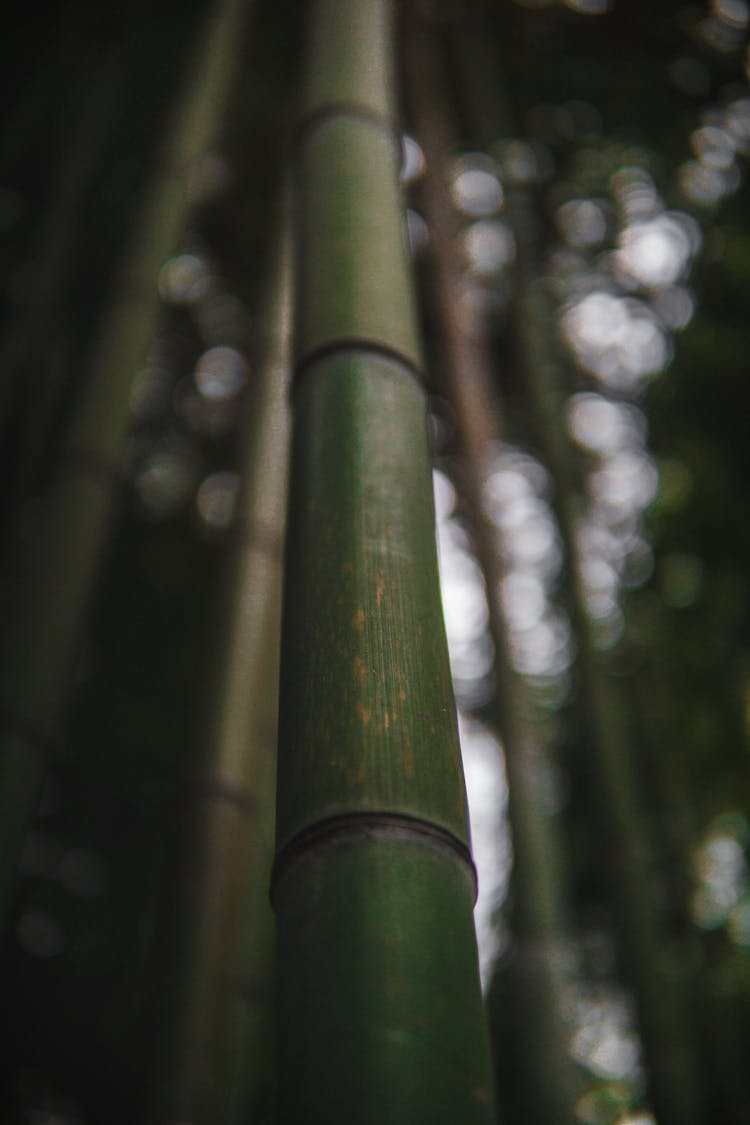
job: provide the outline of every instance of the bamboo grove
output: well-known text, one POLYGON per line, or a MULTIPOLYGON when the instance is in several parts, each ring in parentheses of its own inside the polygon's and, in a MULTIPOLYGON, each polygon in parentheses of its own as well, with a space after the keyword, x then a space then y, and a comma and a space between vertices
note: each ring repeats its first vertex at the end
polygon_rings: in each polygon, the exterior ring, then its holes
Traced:
POLYGON ((0 1121, 20 1125, 501 1122, 505 1125, 739 1125, 750 1120, 746 1053, 750 1029, 750 798, 747 762, 750 545, 744 515, 747 319, 750 249, 744 162, 750 151, 747 5, 715 2, 697 9, 600 0, 494 4, 480 0, 204 0, 191 11, 134 0, 96 12, 69 3, 44 27, 23 15, 7 37, 0 141, 3 310, 0 375, 2 632, 0 636, 0 915, 2 921, 0 1121))

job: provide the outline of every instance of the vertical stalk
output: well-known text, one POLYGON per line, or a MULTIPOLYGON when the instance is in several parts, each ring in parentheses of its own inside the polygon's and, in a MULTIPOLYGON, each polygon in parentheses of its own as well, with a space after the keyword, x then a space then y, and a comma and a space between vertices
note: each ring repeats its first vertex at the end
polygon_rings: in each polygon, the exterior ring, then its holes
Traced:
POLYGON ((0 924, 5 921, 13 891, 22 837, 35 809, 47 764, 55 749, 80 634, 88 614, 106 546, 129 415, 129 397, 132 381, 152 339, 159 309, 157 279, 160 266, 176 249, 191 206, 187 172, 212 140, 219 124, 242 26, 245 0, 224 0, 212 9, 208 25, 199 31, 199 41, 167 132, 164 147, 117 276, 94 345, 86 381, 64 440, 60 462, 33 533, 21 544, 4 628, 0 701, 3 727, 0 737, 0 924))
POLYGON ((192 856, 185 877, 184 954, 177 983, 181 992, 162 1121, 190 1121, 200 1125, 228 1125, 249 1120, 263 1086, 272 991, 272 917, 267 895, 273 854, 274 771, 278 706, 278 668, 281 607, 281 565, 286 502, 289 437, 288 379, 291 341, 291 268, 288 230, 284 230, 278 247, 263 322, 268 325, 257 393, 252 397, 245 434, 245 452, 234 537, 221 586, 222 602, 216 623, 215 672, 203 739, 204 750, 187 820, 187 835, 192 856))
POLYGON ((391 4, 384 0, 320 0, 312 9, 307 98, 297 141, 298 293, 293 450, 282 654, 276 856, 272 894, 277 920, 279 976, 279 1121, 285 1123, 488 1122, 494 1119, 488 1053, 471 914, 475 885, 468 845, 465 798, 444 629, 440 610, 421 359, 407 262, 391 90, 391 4))
POLYGON ((522 677, 514 670, 508 647, 508 626, 500 592, 504 571, 502 533, 490 518, 484 501, 488 478, 494 468, 493 452, 501 438, 501 405, 496 387, 483 312, 465 300, 458 224, 446 177, 453 141, 434 26, 419 18, 417 3, 410 4, 406 58, 411 122, 429 168, 419 195, 430 232, 430 280, 444 393, 453 407, 462 462, 462 482, 476 554, 485 578, 490 631, 495 649, 495 701, 498 725, 503 737, 509 794, 509 815, 513 840, 514 936, 512 967, 517 1002, 512 1017, 520 1040, 518 1053, 523 1069, 522 1091, 526 1120, 537 1122, 574 1122, 575 1087, 562 1008, 560 963, 567 934, 560 883, 559 842, 541 803, 540 749, 528 713, 527 693, 522 677))
POLYGON ((679 955, 676 942, 670 942, 661 920, 650 834, 640 794, 625 700, 607 664, 606 656, 597 650, 592 620, 588 614, 578 538, 575 488, 570 476, 570 455, 561 425, 562 405, 554 380, 558 361, 542 327, 555 315, 539 281, 533 280, 519 262, 518 327, 523 352, 527 391, 545 460, 556 485, 555 506, 567 564, 572 623, 577 644, 577 668, 583 695, 584 713, 591 739, 591 765, 600 801, 598 812, 612 877, 612 898, 624 968, 634 989, 637 1014, 647 1065, 647 1083, 659 1125, 700 1125, 705 1121, 702 1067, 698 1055, 686 970, 689 960, 679 955))
MULTIPOLYGON (((554 502, 567 568, 572 624, 576 640, 578 673, 591 750, 591 767, 599 799, 600 833, 606 843, 617 932, 624 967, 634 991, 639 1027, 643 1041, 649 1093, 659 1125, 706 1125, 705 1086, 697 1046, 690 991, 683 966, 689 963, 668 940, 657 899, 650 833, 640 796, 625 700, 604 655, 597 649, 592 619, 588 613, 578 535, 578 497, 572 469, 573 450, 561 420, 564 415, 559 379, 561 361, 551 329, 556 319, 541 268, 536 216, 529 188, 511 185, 506 190, 507 214, 516 238, 517 256, 514 325, 517 333, 527 399, 538 441, 555 487, 554 502)), ((473 111, 476 140, 487 147, 500 137, 512 135, 507 92, 502 87, 502 69, 480 24, 473 24, 463 41, 463 73, 473 111)))
POLYGON ((49 389, 51 361, 59 340, 78 240, 85 223, 85 207, 92 179, 114 111, 115 96, 121 92, 122 67, 120 54, 113 50, 95 65, 90 65, 85 99, 79 91, 74 122, 34 235, 28 263, 33 272, 33 282, 18 308, 12 329, 0 346, 0 434, 4 440, 3 457, 7 456, 6 481, 2 495, 4 538, 18 518, 18 507, 29 492, 44 439, 50 428, 50 418, 60 397, 58 388, 49 389), (92 85, 97 91, 96 100, 89 97, 92 85))

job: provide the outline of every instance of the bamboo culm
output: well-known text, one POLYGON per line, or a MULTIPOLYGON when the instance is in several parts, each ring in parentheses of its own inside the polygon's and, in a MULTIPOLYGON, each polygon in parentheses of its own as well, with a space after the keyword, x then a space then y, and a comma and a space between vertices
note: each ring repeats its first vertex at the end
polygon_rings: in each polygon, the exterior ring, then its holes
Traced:
MULTIPOLYGON (((639 793, 625 703, 617 681, 608 668, 606 655, 598 651, 587 607, 578 535, 578 498, 573 472, 573 449, 561 419, 564 415, 559 375, 563 360, 550 327, 555 321, 553 302, 546 290, 540 265, 533 188, 506 184, 506 215, 514 233, 516 249, 514 320, 527 400, 544 461, 556 486, 552 498, 565 557, 572 625, 577 647, 577 662, 585 719, 591 738, 591 768, 596 780, 602 838, 606 841, 622 961, 634 990, 638 1021, 644 1045, 648 1085, 656 1116, 662 1125, 705 1125, 704 1087, 697 1052, 689 991, 671 959, 654 886, 653 854, 639 793)), ((464 42, 462 73, 473 103, 476 141, 489 148, 499 137, 512 136, 508 96, 502 84, 502 68, 476 22, 464 42)))
POLYGON ((4 445, 11 443, 17 450, 12 471, 3 491, 3 536, 11 537, 24 496, 28 495, 37 470, 42 446, 48 434, 59 395, 48 392, 40 403, 39 387, 57 346, 71 284, 76 248, 86 221, 86 205, 92 178, 101 154, 123 80, 123 66, 116 50, 97 61, 72 116, 75 124, 53 178, 29 254, 34 280, 19 307, 12 329, 0 347, 0 430, 4 445), (96 100, 90 97, 91 84, 98 90, 96 100))
POLYGON ((516 999, 512 1018, 520 1041, 517 1048, 524 1075, 521 1081, 527 1121, 573 1123, 577 1088, 568 1049, 569 1032, 564 1020, 559 965, 568 935, 560 886, 560 844, 540 800, 542 753, 530 719, 524 679, 514 670, 508 649, 508 625, 501 597, 504 557, 501 529, 490 519, 485 502, 488 478, 495 468, 494 453, 501 439, 501 409, 483 314, 477 305, 462 300, 466 278, 460 250, 460 229, 447 180, 449 161, 454 147, 449 110, 440 91, 444 88, 436 31, 413 3, 409 12, 406 58, 408 101, 412 126, 424 153, 428 171, 422 182, 419 197, 430 232, 430 273, 444 392, 453 409, 462 464, 461 479, 476 554, 485 578, 490 630, 495 650, 495 697, 498 727, 502 735, 509 789, 509 814, 513 843, 514 944, 512 962, 516 999))
POLYGON ((21 544, 13 570, 15 581, 4 630, 0 706, 4 723, 0 740, 0 922, 5 923, 13 893, 24 832, 35 810, 46 771, 61 740, 60 728, 80 638, 91 607, 106 546, 118 488, 122 455, 129 419, 129 399, 132 382, 153 338, 159 309, 157 279, 161 265, 177 250, 192 203, 187 172, 216 137, 238 47, 246 0, 225 0, 212 10, 207 27, 201 27, 194 57, 167 129, 165 141, 100 324, 84 384, 62 444, 59 464, 35 524, 21 544))
POLYGON ((491 1122, 495 1116, 471 911, 474 889, 455 713, 439 598, 424 391, 400 195, 391 80, 392 6, 383 0, 322 0, 312 6, 308 84, 296 155, 297 275, 296 376, 282 655, 276 857, 271 895, 277 917, 279 990, 279 1122, 329 1123, 491 1122))
POLYGON ((255 1118, 255 1108, 268 1094, 268 1041, 273 990, 272 919, 268 893, 273 852, 273 822, 283 546, 289 446, 289 380, 291 341, 291 267, 286 212, 274 256, 262 323, 268 326, 243 436, 244 457, 232 539, 220 588, 221 602, 216 622, 215 668, 204 727, 200 765, 186 822, 188 857, 184 878, 186 903, 182 916, 175 1016, 171 1022, 170 1062, 161 1098, 160 1121, 190 1121, 200 1125, 236 1125, 255 1118))

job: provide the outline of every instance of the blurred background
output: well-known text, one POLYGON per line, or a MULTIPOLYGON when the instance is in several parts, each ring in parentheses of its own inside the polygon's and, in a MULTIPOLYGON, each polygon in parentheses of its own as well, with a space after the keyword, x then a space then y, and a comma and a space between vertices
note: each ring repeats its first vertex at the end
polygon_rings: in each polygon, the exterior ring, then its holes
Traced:
MULTIPOLYGON (((480 888, 475 918, 503 1121, 646 1125, 750 1123, 750 882, 748 878, 750 671, 748 457, 750 416, 749 5, 743 0, 525 0, 501 4, 436 0, 404 6, 399 39, 406 219, 427 347, 438 550, 480 888)), ((21 738, 44 746, 45 775, 13 885, 0 964, 0 1119, 21 1125, 111 1125, 164 1119, 157 1094, 175 1018, 191 792, 203 767, 202 716, 222 649, 216 623, 227 559, 238 539, 237 500, 253 417, 262 417, 262 372, 269 331, 266 297, 305 30, 300 4, 258 0, 241 11, 219 67, 227 88, 193 106, 201 150, 191 148, 185 98, 197 91, 214 5, 67 2, 44 17, 21 13, 5 31, 0 72, 1 536, 3 650, 2 743, 9 757, 21 738), (38 583, 63 567, 39 529, 71 466, 106 484, 106 530, 66 667, 64 699, 40 734, 34 713, 20 714, 14 668, 47 644, 29 605, 44 604, 38 583), (75 439, 93 374, 114 348, 123 369, 123 434, 107 446, 75 439), (130 308, 148 333, 143 355, 130 355, 113 328, 130 308), (155 200, 184 220, 164 249, 145 219, 155 200)), ((267 1062, 238 1120, 272 1121, 267 1062)), ((74 511, 100 503, 75 494, 74 511)))

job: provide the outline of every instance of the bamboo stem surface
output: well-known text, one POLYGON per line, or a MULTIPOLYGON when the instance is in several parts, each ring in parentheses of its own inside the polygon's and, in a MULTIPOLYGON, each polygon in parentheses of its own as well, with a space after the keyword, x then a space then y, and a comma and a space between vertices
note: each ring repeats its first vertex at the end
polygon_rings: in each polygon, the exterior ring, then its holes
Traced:
POLYGON ((312 6, 310 74, 297 148, 297 365, 282 661, 276 862, 272 892, 277 919, 279 962, 279 1120, 284 1123, 489 1122, 495 1118, 471 911, 474 887, 455 714, 439 595, 421 357, 407 256, 403 207, 397 188, 399 146, 393 128, 391 5, 383 0, 322 0, 312 6))

